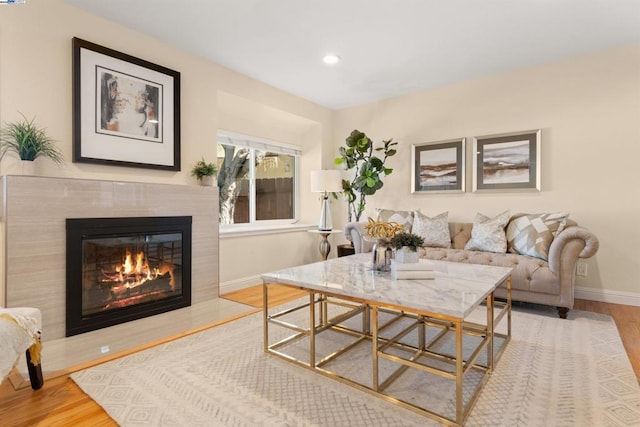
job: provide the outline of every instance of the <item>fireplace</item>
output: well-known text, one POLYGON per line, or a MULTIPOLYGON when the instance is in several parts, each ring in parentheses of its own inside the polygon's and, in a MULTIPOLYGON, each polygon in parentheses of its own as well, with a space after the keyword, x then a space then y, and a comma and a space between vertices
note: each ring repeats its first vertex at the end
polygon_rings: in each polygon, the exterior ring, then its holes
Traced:
POLYGON ((67 252, 66 318, 66 337, 161 313, 191 305, 191 232, 192 218, 188 216, 168 217, 94 218, 66 219, 67 252))

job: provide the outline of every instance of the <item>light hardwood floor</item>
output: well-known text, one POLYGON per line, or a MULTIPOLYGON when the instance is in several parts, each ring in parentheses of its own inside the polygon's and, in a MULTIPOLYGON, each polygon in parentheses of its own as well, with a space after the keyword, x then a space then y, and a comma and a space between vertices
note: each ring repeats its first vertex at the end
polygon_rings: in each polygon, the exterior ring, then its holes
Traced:
MULTIPOLYGON (((16 390, 6 381, 0 385, 0 426, 25 426, 112 426, 116 425, 100 406, 81 391, 67 375, 58 378, 46 379, 43 389, 34 392, 29 387, 16 390)), ((629 306, 581 300, 577 300, 574 309, 608 314, 614 318, 636 375, 640 378, 640 307, 629 306)), ((256 307, 262 307, 262 292, 261 285, 224 295, 225 298, 256 307)), ((288 301, 304 295, 303 291, 297 291, 284 287, 273 287, 270 291, 270 305, 288 301)))

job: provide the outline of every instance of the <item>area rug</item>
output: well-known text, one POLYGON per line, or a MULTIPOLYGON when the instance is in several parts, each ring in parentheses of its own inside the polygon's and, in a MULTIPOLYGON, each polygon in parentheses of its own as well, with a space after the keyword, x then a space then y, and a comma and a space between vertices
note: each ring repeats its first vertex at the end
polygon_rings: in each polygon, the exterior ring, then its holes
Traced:
MULTIPOLYGON (((440 425, 434 421, 381 399, 263 352, 262 314, 258 313, 214 328, 73 374, 71 378, 121 426, 419 426, 440 425)), ((465 424, 469 426, 640 426, 640 388, 624 350, 614 322, 609 316, 571 310, 568 320, 557 319, 553 314, 515 308, 513 314, 513 337, 465 424)), ((358 362, 352 360, 347 369, 353 372, 370 372, 370 355, 367 363, 357 370, 358 362)), ((406 393, 420 394, 409 383, 406 393)), ((452 407, 452 401, 436 403, 452 407)), ((271 332, 277 336, 281 331, 271 332)))

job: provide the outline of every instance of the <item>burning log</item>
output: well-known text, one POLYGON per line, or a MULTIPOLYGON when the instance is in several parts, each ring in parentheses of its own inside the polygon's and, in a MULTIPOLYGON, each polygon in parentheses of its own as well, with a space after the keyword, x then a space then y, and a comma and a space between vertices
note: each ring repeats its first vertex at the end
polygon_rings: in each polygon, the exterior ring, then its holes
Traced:
POLYGON ((125 258, 122 265, 116 266, 114 271, 107 271, 101 270, 104 279, 101 283, 107 283, 111 286, 115 285, 129 289, 137 287, 147 282, 164 276, 168 273, 170 277, 169 284, 173 292, 175 288, 174 266, 168 263, 162 262, 155 268, 150 268, 143 251, 136 254, 134 263, 131 252, 127 249, 125 258))

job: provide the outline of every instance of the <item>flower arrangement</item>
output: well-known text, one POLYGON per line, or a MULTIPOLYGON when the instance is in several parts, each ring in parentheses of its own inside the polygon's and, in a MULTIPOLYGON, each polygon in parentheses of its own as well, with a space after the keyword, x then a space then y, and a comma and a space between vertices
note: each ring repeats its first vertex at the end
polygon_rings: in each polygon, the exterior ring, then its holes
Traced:
POLYGON ((365 225, 365 229, 369 237, 378 238, 384 238, 388 239, 394 237, 398 233, 405 229, 404 227, 394 222, 377 222, 370 218, 369 217, 367 225, 365 225))

